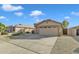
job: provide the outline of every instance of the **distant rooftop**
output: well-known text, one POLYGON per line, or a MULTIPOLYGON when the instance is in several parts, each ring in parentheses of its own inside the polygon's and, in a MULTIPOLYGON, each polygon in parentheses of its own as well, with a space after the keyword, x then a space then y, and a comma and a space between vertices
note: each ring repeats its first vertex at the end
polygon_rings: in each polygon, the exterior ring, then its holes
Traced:
POLYGON ((22 24, 18 24, 14 26, 17 27, 29 27, 34 28, 34 26, 32 25, 26 25, 22 24))

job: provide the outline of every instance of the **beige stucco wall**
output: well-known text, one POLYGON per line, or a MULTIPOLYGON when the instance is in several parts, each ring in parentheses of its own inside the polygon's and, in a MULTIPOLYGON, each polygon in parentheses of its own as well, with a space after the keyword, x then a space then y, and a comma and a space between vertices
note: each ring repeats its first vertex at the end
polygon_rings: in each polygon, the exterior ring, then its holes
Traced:
POLYGON ((68 29, 68 35, 72 36, 76 36, 76 29, 74 28, 72 29, 68 29))
POLYGON ((33 28, 24 28, 20 27, 22 28, 16 27, 15 30, 15 32, 20 32, 18 31, 23 30, 25 32, 32 32, 33 28))
POLYGON ((60 36, 63 35, 63 28, 61 26, 57 29, 59 29, 59 34, 60 36))
POLYGON ((67 35, 71 36, 72 32, 71 29, 68 29, 67 31, 67 35))
POLYGON ((15 32, 19 32, 22 28, 15 28, 15 32))
POLYGON ((24 30, 26 31, 24 32, 32 32, 33 28, 28 28, 24 30))

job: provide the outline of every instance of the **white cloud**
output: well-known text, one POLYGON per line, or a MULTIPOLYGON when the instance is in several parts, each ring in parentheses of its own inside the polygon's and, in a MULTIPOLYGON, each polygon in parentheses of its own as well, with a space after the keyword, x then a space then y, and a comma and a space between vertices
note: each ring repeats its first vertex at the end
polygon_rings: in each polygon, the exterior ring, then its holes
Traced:
POLYGON ((41 20, 40 21, 39 16, 44 15, 45 15, 42 11, 38 10, 35 10, 31 11, 31 13, 29 15, 35 18, 36 22, 40 22, 41 20))
POLYGON ((72 11, 71 14, 77 16, 79 16, 79 12, 76 12, 72 11))
POLYGON ((0 16, 0 19, 6 19, 6 17, 4 16, 0 16))
POLYGON ((15 11, 25 9, 21 6, 15 6, 8 4, 4 4, 0 7, 5 11, 15 11))
POLYGON ((45 15, 44 14, 43 12, 38 10, 35 10, 31 12, 30 15, 30 16, 37 17, 41 15, 45 15))
POLYGON ((71 19, 69 18, 71 17, 68 16, 64 17, 64 19, 71 19))
POLYGON ((36 23, 39 22, 43 21, 43 19, 36 19, 36 23))
POLYGON ((40 20, 38 19, 36 19, 36 22, 40 22, 40 20))
POLYGON ((15 12, 14 14, 18 16, 22 16, 24 14, 21 12, 15 12))

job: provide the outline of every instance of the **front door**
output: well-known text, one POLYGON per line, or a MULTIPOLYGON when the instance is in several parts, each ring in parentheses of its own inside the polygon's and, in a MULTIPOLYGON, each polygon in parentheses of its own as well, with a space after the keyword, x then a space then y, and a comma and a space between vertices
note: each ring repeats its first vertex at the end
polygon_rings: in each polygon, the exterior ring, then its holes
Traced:
POLYGON ((78 28, 76 32, 78 33, 75 34, 79 35, 79 29, 78 28))
POLYGON ((67 35, 67 29, 63 29, 63 35, 67 35))

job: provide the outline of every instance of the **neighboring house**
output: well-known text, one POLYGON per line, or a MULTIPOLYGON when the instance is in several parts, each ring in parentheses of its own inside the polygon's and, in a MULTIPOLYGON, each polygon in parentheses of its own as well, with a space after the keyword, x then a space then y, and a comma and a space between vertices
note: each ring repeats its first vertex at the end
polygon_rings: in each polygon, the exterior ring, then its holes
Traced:
POLYGON ((68 31, 68 35, 73 36, 79 36, 79 26, 74 26, 76 27, 69 28, 68 31))
POLYGON ((6 31, 10 33, 15 31, 15 26, 11 25, 12 26, 8 26, 6 31))
POLYGON ((34 28, 34 27, 29 25, 17 24, 19 25, 15 25, 15 32, 20 32, 18 31, 25 32, 32 32, 34 28))
POLYGON ((41 35, 51 35, 56 36, 64 34, 63 33, 63 28, 62 24, 53 20, 49 19, 42 21, 38 23, 34 24, 35 28, 35 32, 41 35))

